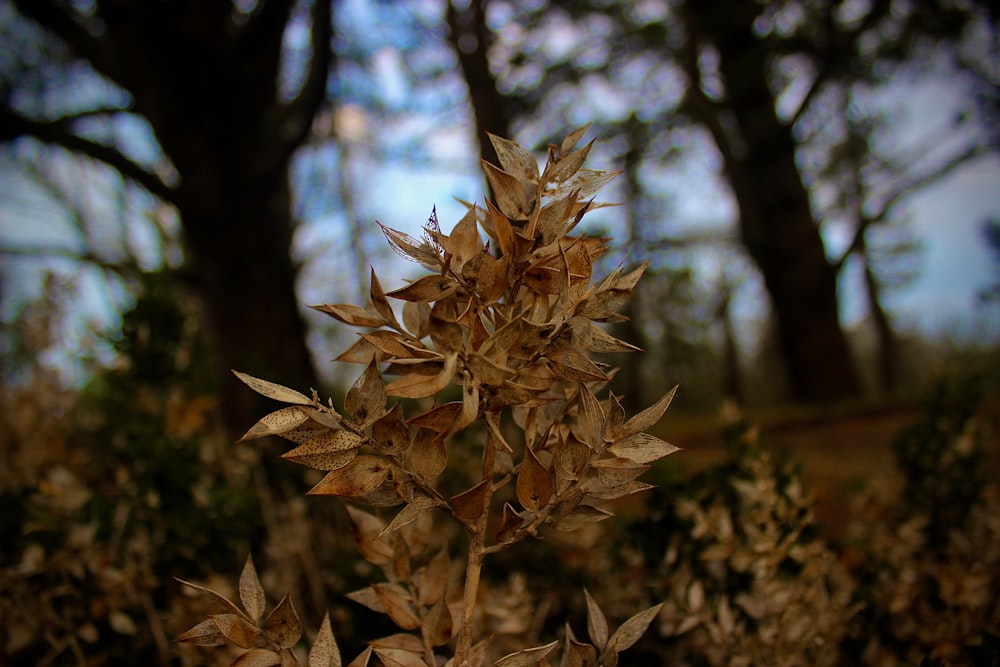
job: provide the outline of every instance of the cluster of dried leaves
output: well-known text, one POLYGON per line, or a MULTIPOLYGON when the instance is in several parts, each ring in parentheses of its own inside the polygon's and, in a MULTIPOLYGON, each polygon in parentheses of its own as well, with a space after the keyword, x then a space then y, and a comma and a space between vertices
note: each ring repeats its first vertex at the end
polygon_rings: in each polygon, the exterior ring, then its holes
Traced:
POLYGON ((722 479, 721 489, 712 484, 688 498, 679 499, 673 507, 679 524, 683 526, 669 541, 657 580, 670 583, 659 627, 662 636, 679 639, 684 653, 714 665, 840 665, 839 645, 857 608, 852 604, 853 583, 836 553, 816 534, 813 502, 795 471, 776 465, 758 445, 754 429, 743 432, 744 444, 734 461, 736 467, 722 479))
MULTIPOLYGON (((643 432, 663 417, 674 391, 630 419, 613 391, 598 399, 613 373, 591 355, 637 350, 598 325, 625 319, 619 313, 646 268, 613 271, 600 281, 593 281, 594 262, 607 250, 606 239, 570 235, 593 205, 592 196, 617 173, 582 169, 592 143, 578 148, 584 127, 550 149, 542 172, 532 154, 514 142, 491 135, 501 166, 484 164, 497 204, 472 205, 450 234, 443 233, 432 215, 421 239, 381 226, 393 250, 432 273, 386 294, 373 270, 367 307, 339 304, 315 307, 344 323, 362 329, 358 342, 336 359, 366 365, 347 393, 342 409, 284 386, 236 372, 256 392, 287 405, 256 423, 241 440, 277 435, 297 445, 282 456, 328 473, 309 493, 340 496, 376 508, 400 506, 388 523, 357 507, 350 510, 361 555, 384 570, 388 579, 350 595, 354 600, 389 617, 404 632, 374 641, 351 665, 481 665, 486 660, 489 638, 481 639, 475 623, 483 559, 549 527, 567 532, 611 516, 599 503, 650 488, 636 478, 678 448, 643 432), (433 514, 448 516, 469 534, 464 575, 457 587, 451 585, 451 562, 444 547, 428 556, 433 514), (481 474, 458 492, 446 492, 440 480, 456 447, 469 448, 472 437, 480 443, 481 474), (389 298, 403 303, 398 319, 389 298), (438 654, 454 643, 451 660, 438 654)), ((233 665, 295 664, 292 648, 301 633, 289 603, 282 602, 259 629, 260 590, 249 564, 240 589, 243 609, 218 597, 228 612, 208 619, 180 637, 180 641, 210 645, 228 642, 248 649, 233 665)), ((615 665, 618 653, 632 645, 658 612, 659 604, 634 616, 612 634, 597 604, 588 596, 588 643, 566 632, 562 665, 615 665)), ((493 663, 505 667, 545 663, 558 642, 514 652, 493 663)), ((340 665, 331 634, 322 633, 313 645, 309 665, 340 665)))

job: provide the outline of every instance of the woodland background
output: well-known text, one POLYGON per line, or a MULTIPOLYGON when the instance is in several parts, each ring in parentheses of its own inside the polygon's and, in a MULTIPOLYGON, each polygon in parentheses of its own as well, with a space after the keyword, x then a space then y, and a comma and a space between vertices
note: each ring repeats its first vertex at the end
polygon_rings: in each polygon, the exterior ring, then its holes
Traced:
MULTIPOLYGON (((301 499, 302 476, 274 460, 274 450, 230 446, 268 408, 231 377, 230 369, 336 395, 352 378, 326 360, 352 343, 348 334, 304 305, 359 301, 372 263, 399 284, 411 269, 385 249, 373 220, 404 207, 413 234, 436 206, 447 229, 452 196, 481 203, 486 187, 472 151, 495 163, 486 131, 539 148, 586 122, 597 140, 590 163, 624 171, 605 198, 622 204, 594 216, 593 232, 614 238, 613 262, 652 261, 617 335, 646 351, 616 360, 629 406, 643 406, 677 382, 683 388, 661 435, 686 449, 656 472, 670 490, 636 507, 615 529, 658 520, 664 542, 609 556, 646 587, 621 607, 684 589, 685 613, 719 629, 720 600, 737 596, 718 582, 715 602, 689 598, 694 580, 656 570, 671 542, 689 534, 692 508, 674 513, 677 497, 716 503, 729 480, 773 474, 730 409, 739 404, 761 429, 766 450, 788 449, 817 494, 824 532, 809 538, 851 569, 850 525, 877 501, 850 510, 848 499, 867 479, 896 484, 906 516, 878 515, 899 545, 912 533, 891 530, 923 515, 915 545, 894 563, 942 563, 931 527, 979 520, 998 453, 989 418, 996 412, 1000 354, 989 326, 953 338, 900 327, 890 303, 921 270, 921 249, 905 215, 912 198, 962 169, 997 158, 1000 76, 996 7, 987 2, 509 2, 107 1, 3 0, 0 4, 0 115, 3 386, 2 573, 4 661, 88 665, 142 654, 165 665, 206 659, 168 644, 196 607, 171 580, 225 578, 254 550, 271 594, 297 589, 306 611, 335 608, 349 643, 359 614, 337 597, 367 573, 344 554, 346 521, 337 508, 301 499), (927 77, 951 80, 954 113, 903 135, 905 91, 927 77), (929 493, 949 518, 913 499, 932 477, 953 481, 929 493), (907 423, 926 424, 919 447, 894 434, 907 423), (845 303, 866 313, 848 326, 845 303), (715 435, 724 405, 729 436, 715 435)), ((852 623, 878 629, 876 587, 855 567, 850 576, 855 616, 834 619, 838 661, 882 656, 852 623)), ((985 647, 998 632, 997 611, 964 599, 970 627, 946 632, 959 656, 967 643, 985 647)), ((1000 296, 1000 222, 983 218, 978 229, 997 261, 970 302, 988 316, 1000 296)), ((586 564, 573 563, 570 549, 549 559, 564 568, 547 608, 573 611, 586 564)), ((673 626, 659 640, 696 664, 724 660, 673 626)), ((496 574, 512 591, 497 613, 540 588, 496 574)), ((983 564, 994 552, 959 540, 959 551, 983 564)), ((919 641, 875 641, 901 657, 919 641)), ((760 639, 763 620, 755 617, 746 634, 760 639)), ((868 534, 861 551, 889 537, 868 534)), ((936 564, 924 574, 951 581, 936 564)), ((551 632, 541 617, 528 631, 551 632)), ((522 573, 529 560, 504 566, 522 573)))

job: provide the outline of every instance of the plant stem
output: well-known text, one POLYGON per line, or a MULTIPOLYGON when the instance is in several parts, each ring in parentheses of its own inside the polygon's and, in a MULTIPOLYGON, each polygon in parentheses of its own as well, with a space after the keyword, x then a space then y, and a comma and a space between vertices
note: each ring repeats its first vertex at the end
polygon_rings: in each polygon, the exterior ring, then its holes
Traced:
MULTIPOLYGON (((487 552, 485 542, 493 490, 491 483, 486 485, 486 491, 481 509, 473 527, 468 552, 465 582, 463 619, 459 633, 454 660, 455 667, 466 667, 469 663, 469 659, 474 633, 474 618, 483 561, 487 552)), ((492 482, 494 474, 496 446, 492 432, 488 429, 487 440, 483 455, 482 479, 492 482)), ((499 417, 494 413, 487 413, 486 420, 495 420, 499 417)))

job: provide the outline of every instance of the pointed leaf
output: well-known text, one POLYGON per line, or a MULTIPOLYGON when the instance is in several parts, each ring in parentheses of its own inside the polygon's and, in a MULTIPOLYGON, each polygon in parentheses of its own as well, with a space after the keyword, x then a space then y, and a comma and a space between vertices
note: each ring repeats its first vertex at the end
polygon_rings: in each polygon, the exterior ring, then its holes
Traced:
POLYGON ((417 339, 423 339, 429 334, 430 307, 425 303, 406 301, 403 306, 403 322, 406 329, 417 339))
POLYGON ((580 504, 565 516, 554 522, 552 524, 556 529, 565 532, 572 532, 586 525, 602 521, 613 516, 613 514, 599 508, 584 504, 580 504))
POLYGON ((234 614, 240 616, 246 617, 246 613, 231 601, 215 591, 203 586, 175 577, 174 579, 178 582, 201 593, 201 594, 219 604, 234 614))
POLYGON ((263 396, 282 402, 303 405, 312 405, 313 401, 299 392, 284 386, 264 380, 233 370, 232 372, 243 382, 252 389, 263 396))
POLYGON ((428 667, 420 655, 400 649, 386 648, 380 648, 376 646, 373 648, 375 654, 381 661, 384 667, 428 667))
POLYGON ((377 221, 376 222, 382 230, 394 252, 405 259, 419 263, 430 270, 436 270, 440 268, 440 259, 432 246, 425 241, 418 240, 404 233, 390 228, 377 221))
POLYGON ((447 464, 447 450, 444 438, 425 430, 421 429, 418 433, 410 450, 410 468, 422 481, 427 482, 436 478, 442 473, 447 464))
POLYGON ((358 306, 351 304, 323 304, 310 307, 320 312, 327 314, 341 322, 352 326, 373 328, 382 326, 386 323, 380 315, 372 313, 358 306))
POLYGON ((430 606, 444 599, 446 594, 451 572, 450 560, 446 548, 440 550, 430 561, 427 565, 417 570, 415 577, 418 593, 418 603, 422 606, 430 606))
POLYGON ((587 620, 588 634, 593 644, 603 653, 608 640, 608 625, 604 614, 589 592, 585 589, 585 596, 587 607, 587 620))
POLYGON ((177 636, 174 641, 180 643, 188 643, 196 645, 213 647, 218 646, 225 646, 226 640, 212 619, 206 619, 185 632, 177 636))
POLYGON ((663 602, 635 615, 630 618, 618 628, 609 640, 607 648, 609 652, 621 652, 631 647, 640 639, 663 606, 663 602))
POLYGON ((658 401, 653 405, 647 408, 627 421, 622 428, 622 436, 629 436, 648 429, 654 425, 660 420, 672 401, 680 385, 676 385, 658 401))
POLYGON ((611 445, 609 450, 617 456, 629 459, 640 464, 652 463, 680 450, 680 448, 646 433, 636 433, 611 445))
POLYGON ((539 176, 537 160, 529 151, 516 142, 498 136, 487 132, 488 137, 496 152, 499 161, 504 170, 511 174, 524 178, 530 181, 537 181, 539 176))
POLYGON ((433 275, 423 277, 404 287, 388 293, 387 296, 406 301, 428 303, 442 300, 452 295, 458 288, 458 282, 447 276, 433 275))
POLYGON ((470 527, 486 510, 486 501, 491 485, 491 481, 487 479, 482 481, 465 491, 450 498, 449 502, 456 517, 470 527))
POLYGON ((365 370, 352 385, 346 395, 344 403, 344 411, 349 418, 361 426, 367 426, 384 414, 386 397, 385 386, 374 358, 365 370))
POLYGON ((349 663, 348 667, 367 667, 370 661, 374 649, 370 646, 369 646, 353 660, 349 663))
POLYGON ((551 474, 540 462, 532 450, 527 449, 517 478, 516 487, 517 498, 524 508, 533 512, 537 512, 548 503, 553 491, 553 482, 551 474))
POLYGON ((266 604, 265 594, 260 582, 251 556, 248 556, 239 581, 239 594, 244 607, 251 619, 257 621, 263 614, 266 604))
POLYGON ((618 339, 612 336, 596 325, 590 323, 591 329, 591 334, 590 343, 588 347, 589 351, 600 353, 616 353, 623 352, 642 351, 640 348, 618 339))
POLYGON ((420 620, 411 606, 412 599, 406 591, 396 584, 380 583, 372 586, 375 593, 385 612, 397 626, 405 630, 412 630, 420 627, 420 620))
POLYGON ((370 290, 369 292, 372 305, 375 310, 381 317, 387 325, 398 329, 399 325, 395 315, 388 301, 375 272, 372 266, 370 277, 370 290))
POLYGON ((281 664, 282 660, 280 655, 270 650, 257 648, 254 648, 242 654, 231 663, 229 667, 273 667, 281 664))
POLYGON ((364 437, 349 431, 343 430, 332 431, 326 430, 314 436, 301 445, 283 454, 282 458, 319 470, 334 471, 342 468, 350 463, 356 456, 361 445, 367 441, 364 437))
POLYGON ((420 374, 413 374, 404 376, 386 386, 385 390, 388 395, 403 398, 423 398, 437 394, 449 385, 455 373, 457 362, 457 353, 447 354, 443 367, 437 376, 428 376, 420 374))
POLYGON ((289 406, 271 413, 262 418, 239 439, 237 443, 271 435, 281 434, 296 428, 310 419, 305 409, 295 406, 289 406))
POLYGON ((231 614, 210 615, 211 619, 226 640, 242 648, 251 648, 255 646, 256 641, 260 634, 260 630, 251 622, 241 615, 231 614))
POLYGON ((315 639, 310 649, 308 657, 308 667, 341 667, 342 663, 339 649, 332 631, 329 615, 327 612, 315 639))
POLYGON ((332 495, 359 498, 364 496, 377 488, 386 478, 389 472, 389 467, 386 461, 379 457, 366 455, 356 457, 348 464, 327 474, 321 481, 308 491, 306 495, 332 495))
POLYGON ((519 178, 483 160, 482 164, 488 180, 493 191, 499 208, 503 214, 512 220, 527 220, 534 206, 534 200, 528 196, 528 190, 531 186, 531 182, 519 178))
POLYGON ((386 454, 398 454, 404 452, 409 447, 411 440, 411 433, 405 422, 402 407, 397 403, 391 411, 374 423, 372 430, 372 439, 376 448, 386 454))
POLYGON ((444 599, 440 599, 428 610, 421 628, 422 634, 426 641, 433 647, 442 646, 448 643, 452 639, 454 623, 449 606, 444 599))
POLYGON ((532 665, 536 665, 552 652, 559 644, 558 640, 542 646, 526 649, 506 655, 495 662, 493 667, 527 667, 532 665))
POLYGON ((419 496, 400 510, 390 522, 381 532, 377 538, 381 538, 388 534, 397 530, 411 523, 417 519, 423 514, 437 507, 438 502, 427 496, 419 496))
POLYGON ((283 648, 290 648, 296 645, 301 638, 302 630, 301 624, 291 599, 290 594, 286 594, 279 603, 272 611, 266 620, 264 626, 265 633, 283 648))

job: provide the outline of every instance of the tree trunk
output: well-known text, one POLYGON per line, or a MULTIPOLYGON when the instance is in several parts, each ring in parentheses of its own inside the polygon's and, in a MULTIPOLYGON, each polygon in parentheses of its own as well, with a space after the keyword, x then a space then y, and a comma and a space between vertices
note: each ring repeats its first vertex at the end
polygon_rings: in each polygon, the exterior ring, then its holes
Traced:
POLYGON ((809 196, 801 180, 795 161, 795 145, 790 128, 777 118, 774 95, 768 85, 768 47, 753 34, 753 23, 762 7, 756 3, 687 2, 686 11, 695 58, 692 66, 697 67, 697 47, 712 44, 719 54, 719 72, 726 88, 723 101, 710 100, 700 88, 700 74, 687 67, 693 78, 688 95, 698 99, 696 117, 709 128, 722 154, 725 170, 739 208, 741 241, 762 273, 776 317, 780 344, 785 358, 793 397, 802 400, 834 399, 858 395, 860 385, 841 324, 837 296, 837 271, 826 258, 823 242, 810 207, 809 196))
MULTIPOLYGON (((93 14, 83 14, 56 0, 14 0, 20 11, 60 37, 72 51, 132 95, 131 108, 148 120, 162 149, 178 173, 178 182, 153 189, 179 209, 189 260, 219 353, 222 402, 227 424, 235 434, 246 430, 263 413, 256 397, 228 372, 232 368, 304 390, 317 383, 295 292, 296 269, 290 256, 293 227, 288 171, 291 154, 306 138, 315 111, 325 98, 330 59, 331 3, 315 2, 312 9, 313 53, 301 90, 290 100, 282 100, 278 90, 283 37, 294 3, 289 0, 261 0, 251 13, 236 19, 233 4, 227 0, 161 3, 98 3, 93 14)), ((80 144, 68 133, 63 144, 104 160, 148 186, 157 178, 126 158, 80 144)))

